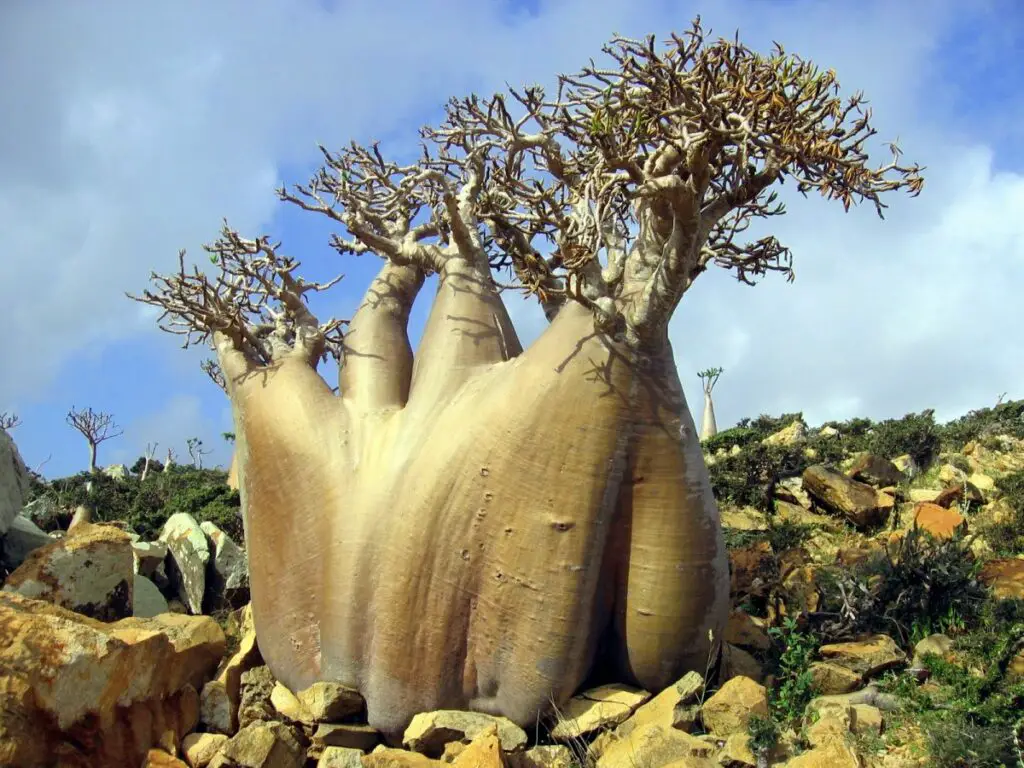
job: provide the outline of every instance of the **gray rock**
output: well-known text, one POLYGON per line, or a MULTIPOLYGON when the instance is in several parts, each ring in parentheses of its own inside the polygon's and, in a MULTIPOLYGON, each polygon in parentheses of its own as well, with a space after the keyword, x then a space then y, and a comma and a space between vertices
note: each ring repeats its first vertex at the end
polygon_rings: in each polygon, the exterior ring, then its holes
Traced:
POLYGON ((134 587, 132 612, 135 617, 149 618, 169 611, 168 603, 155 584, 146 577, 136 573, 134 577, 134 587))
POLYGON ((23 508, 29 487, 30 477, 28 470, 11 436, 4 430, 0 429, 0 535, 6 533, 14 518, 23 508))
POLYGON ((83 524, 73 533, 36 550, 7 579, 4 590, 16 592, 28 598, 44 600, 84 615, 108 622, 131 616, 134 580, 130 539, 125 533, 111 526, 83 524))
POLYGON ((164 542, 159 541, 155 542, 133 542, 132 546, 134 559, 135 572, 147 578, 151 578, 158 568, 163 564, 168 552, 168 545, 164 542))
POLYGON ((14 518, 5 534, 0 542, 0 562, 9 570, 13 570, 22 564, 31 552, 54 541, 49 535, 30 520, 19 515, 14 518))
POLYGON ((206 536, 213 551, 208 570, 205 606, 207 612, 223 608, 236 609, 249 601, 249 578, 247 560, 245 551, 217 526, 209 521, 205 521, 199 526, 206 536))
POLYGON ((106 476, 116 480, 124 480, 131 474, 125 464, 114 464, 104 468, 102 471, 106 476))
POLYGON ((160 536, 160 541, 166 543, 169 550, 169 577, 176 586, 180 598, 193 614, 202 614, 205 591, 207 566, 211 557, 210 547, 207 539, 196 520, 188 513, 176 513, 167 520, 160 536))

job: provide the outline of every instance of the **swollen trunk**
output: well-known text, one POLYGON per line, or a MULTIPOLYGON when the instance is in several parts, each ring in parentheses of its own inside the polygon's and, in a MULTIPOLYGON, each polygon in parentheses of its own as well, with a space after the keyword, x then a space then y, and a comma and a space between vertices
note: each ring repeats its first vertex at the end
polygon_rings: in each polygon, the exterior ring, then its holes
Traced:
POLYGON ((370 724, 393 736, 418 712, 444 708, 467 708, 504 715, 525 726, 572 694, 590 671, 599 644, 608 649, 619 679, 657 691, 691 669, 703 670, 724 626, 728 599, 728 564, 717 513, 695 431, 666 341, 642 360, 595 331, 590 313, 572 304, 563 309, 536 343, 521 353, 498 297, 468 289, 457 276, 444 276, 414 367, 390 329, 402 316, 355 317, 364 338, 390 338, 391 375, 408 376, 408 386, 389 386, 393 401, 383 403, 358 389, 373 382, 368 371, 343 378, 340 398, 298 357, 235 385, 237 466, 249 551, 253 613, 262 654, 277 678, 294 691, 326 678, 359 688, 367 702, 370 724))

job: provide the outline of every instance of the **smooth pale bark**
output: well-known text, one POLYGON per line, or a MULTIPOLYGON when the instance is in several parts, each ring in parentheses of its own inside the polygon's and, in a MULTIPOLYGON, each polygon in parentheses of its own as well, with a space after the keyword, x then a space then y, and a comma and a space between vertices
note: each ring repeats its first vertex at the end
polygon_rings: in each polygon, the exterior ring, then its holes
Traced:
MULTIPOLYGON (((574 304, 564 307, 537 341, 523 353, 494 286, 462 261, 444 271, 420 348, 412 365, 403 314, 369 298, 352 319, 349 343, 361 353, 346 356, 338 398, 299 354, 256 372, 222 342, 217 350, 229 380, 235 417, 237 470, 249 553, 253 615, 262 654, 277 678, 294 691, 322 679, 357 687, 367 701, 369 723, 387 734, 398 735, 415 713, 442 708, 467 708, 504 715, 525 726, 574 693, 591 669, 599 643, 610 648, 618 679, 658 691, 690 669, 703 670, 720 639, 728 608, 728 560, 699 444, 666 339, 642 358, 595 332, 591 314, 574 304)), ((386 266, 379 277, 401 294, 417 277, 386 266)))
POLYGON ((712 399, 710 393, 705 393, 704 398, 704 406, 700 439, 705 440, 715 436, 717 433, 717 428, 712 399))

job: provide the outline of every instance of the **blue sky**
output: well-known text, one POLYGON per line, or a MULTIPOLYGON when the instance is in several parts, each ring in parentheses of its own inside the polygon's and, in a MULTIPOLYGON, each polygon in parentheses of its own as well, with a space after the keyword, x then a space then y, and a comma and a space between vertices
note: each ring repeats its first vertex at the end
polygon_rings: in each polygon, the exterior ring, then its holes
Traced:
MULTIPOLYGON (((700 413, 698 370, 717 364, 726 369, 715 392, 720 427, 757 413, 802 409, 811 422, 861 415, 883 418, 933 406, 944 419, 993 402, 999 394, 1024 398, 1024 345, 1020 285, 1024 284, 1024 92, 1010 65, 1024 53, 1024 8, 1017 1, 819 2, 804 0, 473 2, 465 0, 390 3, 305 1, 138 3, 115 0, 78 5, 54 1, 4 3, 0 11, 0 110, 6 129, 0 137, 0 219, 7 253, 0 257, 4 351, 0 364, 0 409, 19 412, 23 423, 13 433, 28 464, 55 478, 86 467, 85 442, 63 422, 69 406, 88 406, 113 413, 126 434, 100 447, 101 463, 132 462, 150 441, 185 455, 185 439, 198 435, 223 464, 230 454, 219 434, 231 428, 227 399, 197 367, 205 352, 179 350, 180 339, 155 331, 153 319, 122 295, 146 288, 148 271, 172 269, 181 246, 201 259, 200 244, 214 238, 223 215, 245 234, 270 233, 316 278, 344 271, 346 278, 316 309, 348 317, 379 263, 372 256, 341 258, 327 247, 328 222, 275 201, 274 186, 306 180, 316 167, 318 140, 331 147, 376 138, 391 156, 413 149, 418 125, 436 120, 445 98, 530 82, 551 83, 556 72, 576 70, 615 32, 637 36, 683 29, 698 12, 715 33, 733 34, 762 51, 775 41, 836 71, 845 89, 866 91, 882 141, 898 137, 907 157, 929 167, 920 199, 895 199, 884 223, 867 208, 844 215, 840 207, 796 198, 772 229, 795 251, 796 282, 771 279, 751 290, 723 274, 707 273, 684 298, 670 331, 693 412, 700 413)), ((537 308, 511 296, 513 319, 527 343, 545 326, 537 308)), ((431 297, 425 289, 414 311, 411 333, 417 339, 431 297)))

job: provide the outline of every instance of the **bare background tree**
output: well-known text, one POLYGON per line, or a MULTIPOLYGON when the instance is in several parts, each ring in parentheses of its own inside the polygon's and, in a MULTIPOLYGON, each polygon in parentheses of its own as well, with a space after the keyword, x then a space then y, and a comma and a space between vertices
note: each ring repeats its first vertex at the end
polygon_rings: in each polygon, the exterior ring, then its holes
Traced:
POLYGON ((697 373, 702 382, 704 397, 704 407, 700 437, 702 441, 714 437, 717 433, 717 428, 712 399, 712 391, 719 377, 724 370, 720 367, 707 369, 697 373))
POLYGON ((213 452, 212 451, 203 449, 203 441, 197 437, 187 438, 187 449, 194 466, 199 469, 203 469, 203 458, 213 452))
POLYGON ((144 482, 147 478, 151 463, 154 459, 156 449, 159 444, 155 442, 153 443, 147 443, 144 458, 144 465, 140 477, 140 482, 144 482))
POLYGON ((22 424, 20 418, 16 413, 0 412, 0 430, 8 431, 22 424))
POLYGON ((100 444, 123 434, 123 430, 115 423, 111 414, 94 411, 90 408, 76 410, 73 406, 66 416, 67 423, 82 434, 87 441, 89 449, 89 472, 95 474, 97 470, 97 449, 100 444))

